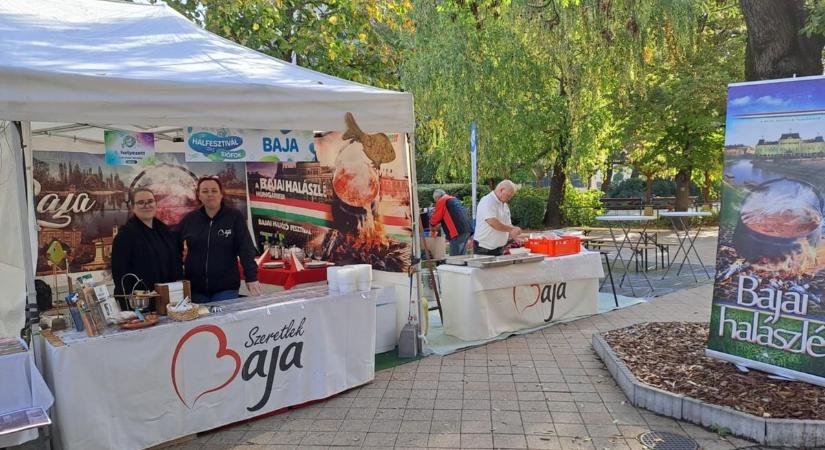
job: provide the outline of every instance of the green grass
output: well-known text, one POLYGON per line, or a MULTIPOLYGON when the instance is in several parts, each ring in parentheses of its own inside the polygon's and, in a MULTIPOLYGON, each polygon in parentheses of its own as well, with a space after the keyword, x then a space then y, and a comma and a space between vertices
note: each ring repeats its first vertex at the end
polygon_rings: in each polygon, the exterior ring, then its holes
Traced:
POLYGON ((375 355, 375 372, 408 363, 421 359, 425 356, 419 355, 412 358, 399 358, 396 349, 387 352, 381 353, 375 355))

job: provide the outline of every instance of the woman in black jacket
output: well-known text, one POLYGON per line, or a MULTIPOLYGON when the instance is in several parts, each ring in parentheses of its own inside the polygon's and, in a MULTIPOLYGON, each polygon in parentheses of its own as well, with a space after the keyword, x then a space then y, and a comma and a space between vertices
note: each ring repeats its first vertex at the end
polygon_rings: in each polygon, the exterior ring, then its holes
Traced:
POLYGON ((185 277, 191 282, 192 300, 199 303, 237 298, 240 285, 240 274, 237 262, 239 258, 243 269, 247 287, 251 295, 260 295, 262 291, 257 279, 256 251, 247 227, 247 223, 240 211, 223 204, 223 187, 217 178, 203 177, 198 180, 197 189, 197 197, 203 206, 185 216, 178 226, 179 237, 186 248, 185 263, 185 277))
MULTIPOLYGON (((146 290, 154 290, 154 283, 163 283, 181 280, 183 275, 181 257, 177 240, 170 229, 163 222, 156 218, 157 206, 153 192, 145 188, 138 188, 129 193, 129 202, 133 214, 119 230, 113 241, 111 258, 113 281, 115 285, 115 295, 130 294, 133 289, 146 290), (134 274, 137 278, 127 275, 127 274, 134 274)), ((120 300, 121 309, 130 309, 125 301, 120 300)))

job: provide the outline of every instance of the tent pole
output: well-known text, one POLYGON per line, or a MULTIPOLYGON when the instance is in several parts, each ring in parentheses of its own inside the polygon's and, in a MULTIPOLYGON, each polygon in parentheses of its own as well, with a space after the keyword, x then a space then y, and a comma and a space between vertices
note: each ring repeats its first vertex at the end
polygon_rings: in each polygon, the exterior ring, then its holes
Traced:
MULTIPOLYGON (((412 242, 413 255, 411 263, 418 261, 415 265, 419 267, 421 251, 420 244, 420 226, 420 214, 417 191, 417 179, 415 159, 415 137, 414 132, 410 132, 406 143, 408 163, 408 173, 410 178, 411 202, 412 242)), ((416 277, 416 303, 418 310, 416 326, 416 332, 419 337, 422 337, 422 320, 423 314, 428 314, 429 311, 424 311, 422 303, 420 299, 422 291, 420 271, 416 270, 413 275, 416 277)), ((418 348, 419 352, 423 352, 422 339, 419 339, 419 343, 418 348)))
POLYGON ((18 189, 18 200, 20 215, 20 224, 23 241, 22 249, 26 276, 27 304, 34 308, 33 312, 37 315, 36 306, 36 292, 34 284, 34 262, 31 233, 37 224, 30 222, 33 198, 31 194, 31 165, 26 162, 30 159, 30 122, 14 122, 17 138, 20 145, 20 152, 14 151, 15 164, 24 182, 24 189, 18 189))

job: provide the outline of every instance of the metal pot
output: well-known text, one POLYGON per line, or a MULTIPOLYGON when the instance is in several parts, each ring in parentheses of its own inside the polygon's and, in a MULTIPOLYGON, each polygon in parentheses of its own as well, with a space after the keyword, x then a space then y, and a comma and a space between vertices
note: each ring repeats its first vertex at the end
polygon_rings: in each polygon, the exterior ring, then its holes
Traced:
POLYGON ((152 300, 152 297, 137 296, 133 295, 128 298, 129 306, 133 309, 139 309, 143 310, 149 307, 152 300))
POLYGON ((766 258, 772 260, 783 259, 795 252, 799 252, 804 244, 816 249, 820 241, 823 211, 823 199, 817 188, 807 182, 785 178, 768 181, 756 186, 743 201, 733 239, 734 245, 739 255, 752 261, 766 258))

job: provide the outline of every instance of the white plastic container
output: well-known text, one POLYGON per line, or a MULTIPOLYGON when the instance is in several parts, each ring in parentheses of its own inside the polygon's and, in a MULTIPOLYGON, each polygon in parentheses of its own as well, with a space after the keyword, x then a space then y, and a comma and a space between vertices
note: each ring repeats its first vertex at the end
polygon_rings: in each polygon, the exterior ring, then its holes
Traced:
POLYGON ((356 292, 357 284, 357 269, 350 266, 346 266, 339 269, 336 273, 338 291, 342 293, 352 293, 356 292))
POLYGON ((356 272, 356 282, 358 291, 368 291, 371 289, 372 277, 372 266, 369 264, 358 264, 352 266, 356 272))
POLYGON ((344 267, 342 266, 331 266, 327 268, 327 280, 330 292, 338 292, 339 290, 337 274, 338 271, 344 267))

